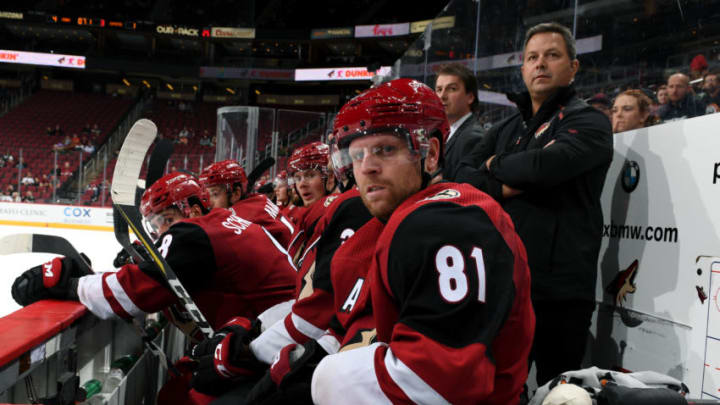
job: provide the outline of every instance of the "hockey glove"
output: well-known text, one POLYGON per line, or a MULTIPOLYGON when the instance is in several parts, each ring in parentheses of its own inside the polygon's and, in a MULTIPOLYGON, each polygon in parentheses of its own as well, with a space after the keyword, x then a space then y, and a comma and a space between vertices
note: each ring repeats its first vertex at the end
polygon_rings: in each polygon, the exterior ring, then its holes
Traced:
POLYGON ((266 405, 291 403, 296 404, 312 404, 311 389, 311 381, 313 372, 318 364, 328 353, 314 340, 310 340, 303 345, 290 344, 282 349, 277 356, 270 369, 248 394, 246 404, 261 404, 266 405))
POLYGON ((18 304, 25 306, 40 300, 50 298, 66 300, 78 300, 77 290, 79 277, 87 275, 73 259, 57 257, 51 261, 39 266, 34 267, 26 271, 15 280, 12 286, 11 291, 13 297, 18 304))
POLYGON ((127 264, 138 264, 144 261, 151 261, 152 259, 145 248, 140 241, 135 240, 133 243, 134 250, 138 253, 139 257, 132 255, 124 249, 119 252, 118 253, 113 261, 113 265, 115 268, 119 268, 127 264))
POLYGON ((256 321, 251 323, 249 319, 242 317, 236 317, 229 322, 212 337, 201 342, 193 348, 192 358, 198 362, 198 367, 194 373, 190 384, 196 391, 210 395, 218 396, 234 386, 236 382, 252 378, 260 374, 266 366, 255 358, 249 347, 250 342, 259 335, 260 321, 256 321))

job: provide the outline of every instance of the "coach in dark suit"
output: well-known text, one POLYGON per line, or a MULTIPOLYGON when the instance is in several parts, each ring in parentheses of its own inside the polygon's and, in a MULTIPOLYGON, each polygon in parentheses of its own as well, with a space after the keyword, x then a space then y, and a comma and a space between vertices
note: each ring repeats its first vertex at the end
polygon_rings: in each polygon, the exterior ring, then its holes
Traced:
POLYGON ((449 136, 445 145, 443 177, 446 180, 454 181, 462 158, 467 155, 480 140, 484 132, 475 115, 479 103, 477 99, 478 89, 476 78, 468 68, 458 63, 451 63, 443 66, 438 70, 435 89, 437 94, 441 99, 451 128, 449 136))

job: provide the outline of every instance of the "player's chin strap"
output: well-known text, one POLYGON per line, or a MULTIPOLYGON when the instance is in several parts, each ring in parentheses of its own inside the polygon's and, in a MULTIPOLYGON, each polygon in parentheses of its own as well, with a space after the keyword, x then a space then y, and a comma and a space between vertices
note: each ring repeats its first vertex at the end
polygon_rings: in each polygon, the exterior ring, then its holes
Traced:
MULTIPOLYGON (((442 173, 442 168, 438 168, 437 170, 432 173, 429 173, 423 170, 421 175, 422 181, 421 186, 421 190, 426 188, 435 177, 442 173)), ((424 166, 424 158, 422 162, 424 166)))

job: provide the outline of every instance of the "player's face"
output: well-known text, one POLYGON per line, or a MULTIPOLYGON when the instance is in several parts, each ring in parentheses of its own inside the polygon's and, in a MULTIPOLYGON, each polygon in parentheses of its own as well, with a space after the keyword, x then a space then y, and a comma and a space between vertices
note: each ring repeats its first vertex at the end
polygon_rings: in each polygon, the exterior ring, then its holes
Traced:
POLYGON ((164 210, 159 214, 153 215, 148 218, 150 224, 155 231, 158 236, 164 233, 175 223, 180 220, 184 219, 184 217, 180 211, 176 208, 172 207, 164 210))
POLYGON ((641 114, 637 98, 629 95, 620 95, 615 100, 612 111, 612 118, 613 132, 617 133, 644 127, 644 122, 647 118, 648 114, 641 114))
POLYGON ((208 186, 207 188, 209 195, 210 202, 211 208, 230 208, 230 203, 228 199, 228 196, 225 185, 214 185, 212 186, 208 186))
POLYGON ((322 173, 318 170, 311 169, 307 170, 299 171, 293 175, 297 191, 305 206, 308 206, 320 199, 325 194, 322 173))
POLYGON ((553 32, 546 32, 533 35, 528 42, 523 55, 524 59, 521 69, 523 79, 533 100, 546 98, 560 87, 569 85, 573 80, 579 65, 577 60, 571 60, 568 55, 564 39, 561 34, 553 32))
POLYGON ((281 185, 277 187, 275 191, 276 195, 276 200, 283 205, 287 205, 288 199, 288 189, 287 185, 281 185))
POLYGON ((363 137, 353 140, 349 147, 348 152, 353 164, 353 173, 363 202, 372 215, 382 220, 387 220, 395 209, 406 199, 420 189, 421 183, 419 156, 413 155, 408 148, 407 143, 404 139, 391 135, 376 135, 363 137))

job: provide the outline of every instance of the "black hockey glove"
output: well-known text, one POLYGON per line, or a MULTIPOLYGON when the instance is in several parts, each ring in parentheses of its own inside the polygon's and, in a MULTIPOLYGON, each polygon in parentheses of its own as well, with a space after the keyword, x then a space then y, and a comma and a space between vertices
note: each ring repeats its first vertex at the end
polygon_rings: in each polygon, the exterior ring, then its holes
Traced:
POLYGON ((246 404, 260 404, 264 405, 283 404, 312 404, 311 389, 312 375, 318 363, 328 354, 314 339, 302 345, 291 344, 282 349, 270 369, 248 394, 246 404))
POLYGON ((113 261, 113 265, 115 268, 119 268, 127 264, 138 264, 144 261, 151 261, 152 259, 145 248, 142 243, 137 240, 133 242, 133 246, 139 257, 134 256, 127 252, 124 248, 118 253, 113 261))
POLYGON ((26 306, 40 300, 50 298, 66 300, 78 300, 77 290, 79 277, 83 276, 88 274, 73 259, 57 257, 51 261, 39 266, 34 267, 26 271, 17 278, 14 282, 11 289, 12 296, 19 305, 26 306))
POLYGON ((236 382, 254 378, 267 367, 255 358, 249 347, 250 342, 259 335, 260 327, 260 321, 252 322, 248 319, 243 317, 235 317, 210 338, 201 342, 192 349, 192 359, 198 362, 198 368, 194 371, 190 384, 196 391, 210 395, 218 396, 235 386, 236 382))

